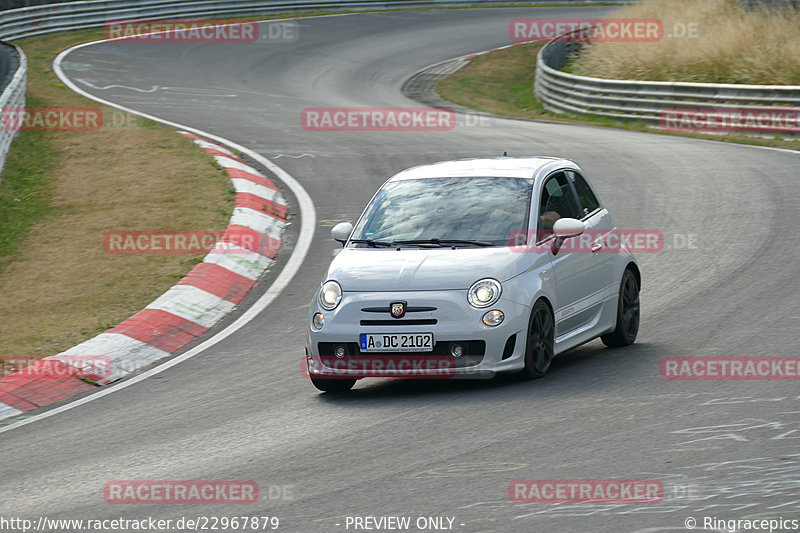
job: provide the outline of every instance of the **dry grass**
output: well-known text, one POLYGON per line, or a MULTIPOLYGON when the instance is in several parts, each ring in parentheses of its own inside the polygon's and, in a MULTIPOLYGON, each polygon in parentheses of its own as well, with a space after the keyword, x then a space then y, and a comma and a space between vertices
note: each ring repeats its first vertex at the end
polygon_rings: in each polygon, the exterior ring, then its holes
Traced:
MULTIPOLYGON (((127 318, 165 291, 190 270, 203 256, 171 255, 115 255, 104 252, 102 235, 110 229, 224 229, 233 206, 232 188, 225 172, 188 140, 174 132, 136 118, 129 127, 106 128, 92 132, 48 132, 45 141, 55 157, 44 178, 47 193, 43 198, 43 214, 14 248, 13 256, 0 259, 0 348, 0 355, 52 355, 88 338, 127 318)), ((50 63, 57 52, 73 44, 102 36, 101 29, 22 41, 21 45, 30 60, 28 93, 40 105, 51 107, 98 107, 93 103, 67 90, 52 73, 50 63)), ((25 135, 13 145, 8 168, 20 165, 26 155, 25 135)))
POLYGON ((736 0, 646 0, 641 3, 618 10, 611 17, 658 18, 665 22, 665 38, 658 42, 601 42, 588 45, 577 60, 570 65, 570 71, 577 74, 610 78, 625 79, 732 83, 800 85, 800 12, 789 9, 778 10, 765 8, 750 11, 736 0), (699 24, 700 36, 696 38, 669 37, 672 26, 670 20, 699 24))
POLYGON ((654 130, 641 121, 622 120, 593 115, 574 117, 554 113, 544 109, 533 93, 533 84, 536 54, 542 44, 536 43, 493 51, 470 60, 470 64, 438 82, 436 89, 445 100, 476 110, 503 115, 533 119, 554 120, 567 123, 586 124, 640 131, 656 132, 667 135, 677 135, 754 145, 778 147, 796 150, 800 148, 800 141, 775 138, 762 138, 739 134, 716 135, 679 132, 666 132, 654 130))

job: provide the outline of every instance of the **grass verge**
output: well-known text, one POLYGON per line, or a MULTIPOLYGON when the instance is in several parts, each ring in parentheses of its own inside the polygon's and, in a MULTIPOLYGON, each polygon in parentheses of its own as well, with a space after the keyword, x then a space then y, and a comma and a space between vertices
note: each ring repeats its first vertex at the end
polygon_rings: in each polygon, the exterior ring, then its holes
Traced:
POLYGON ((189 140, 159 125, 101 106, 70 91, 55 77, 50 64, 58 52, 72 45, 102 37, 102 29, 78 31, 18 41, 29 59, 27 107, 99 107, 105 119, 113 117, 116 125, 93 131, 24 131, 15 139, 0 180, 0 355, 25 356, 53 355, 117 324, 163 293, 202 259, 202 255, 119 255, 105 252, 102 237, 107 230, 182 230, 225 229, 233 208, 233 189, 224 170, 189 140))
POLYGON ((794 9, 787 3, 762 4, 752 8, 747 8, 747 2, 735 0, 646 0, 637 4, 621 8, 614 13, 614 17, 630 19, 658 19, 664 22, 664 38, 656 42, 596 42, 588 44, 569 68, 574 74, 617 79, 780 85, 800 85, 800 10, 794 9), (692 29, 691 34, 678 30, 678 26, 692 29))
MULTIPOLYGON (((60 158, 60 154, 53 149, 51 138, 47 132, 39 131, 24 131, 18 133, 14 147, 9 155, 0 183, 0 273, 12 262, 30 229, 43 219, 50 210, 50 192, 47 186, 60 158)), ((29 106, 43 107, 43 103, 34 96, 28 96, 29 106)))
POLYGON ((708 135, 688 133, 666 132, 649 127, 642 121, 624 120, 592 115, 578 117, 547 111, 533 94, 533 86, 535 74, 536 56, 543 43, 532 43, 494 51, 472 58, 467 65, 446 78, 437 82, 436 91, 446 100, 475 110, 506 116, 580 124, 586 124, 623 129, 747 144, 800 150, 800 141, 775 138, 752 137, 738 134, 708 135))

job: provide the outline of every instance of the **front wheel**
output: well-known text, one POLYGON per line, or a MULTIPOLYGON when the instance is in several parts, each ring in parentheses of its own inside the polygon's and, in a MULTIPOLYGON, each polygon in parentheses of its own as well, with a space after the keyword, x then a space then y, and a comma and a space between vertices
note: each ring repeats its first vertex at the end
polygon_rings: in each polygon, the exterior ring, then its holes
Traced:
POLYGON ((324 392, 341 393, 348 391, 353 387, 356 382, 356 379, 323 379, 311 377, 312 384, 319 390, 324 392))
POLYGON ((607 347, 618 347, 632 344, 635 340, 637 336, 639 325, 640 310, 639 295, 639 284, 636 277, 630 269, 625 269, 620 286, 616 325, 614 331, 600 337, 602 341, 607 347))
POLYGON ((540 300, 535 303, 530 316, 523 370, 521 374, 525 379, 534 379, 543 377, 546 373, 554 356, 554 321, 550 309, 544 301, 540 300))

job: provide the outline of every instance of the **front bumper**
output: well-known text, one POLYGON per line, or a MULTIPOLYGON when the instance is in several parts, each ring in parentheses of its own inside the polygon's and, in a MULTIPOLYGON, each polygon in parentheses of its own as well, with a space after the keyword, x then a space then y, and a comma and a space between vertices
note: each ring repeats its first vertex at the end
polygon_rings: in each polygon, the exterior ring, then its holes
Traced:
POLYGON ((376 292, 345 292, 338 307, 332 311, 322 310, 315 298, 310 307, 305 370, 310 377, 335 378, 391 377, 437 379, 491 377, 497 373, 518 371, 523 368, 526 337, 530 308, 502 297, 494 306, 477 310, 467 303, 466 290, 442 291, 376 292), (435 345, 433 352, 397 352, 385 353, 361 352, 358 337, 362 334, 405 334, 432 333, 435 345), (493 309, 500 309, 506 317, 500 325, 492 327, 482 323, 483 314, 493 309), (390 303, 403 301, 409 311, 400 319, 391 318, 390 303), (325 319, 324 327, 316 331, 311 320, 315 313, 322 313, 325 319), (462 357, 451 356, 453 344, 461 344, 463 351, 462 357), (339 358, 334 353, 339 346, 344 353, 339 358))

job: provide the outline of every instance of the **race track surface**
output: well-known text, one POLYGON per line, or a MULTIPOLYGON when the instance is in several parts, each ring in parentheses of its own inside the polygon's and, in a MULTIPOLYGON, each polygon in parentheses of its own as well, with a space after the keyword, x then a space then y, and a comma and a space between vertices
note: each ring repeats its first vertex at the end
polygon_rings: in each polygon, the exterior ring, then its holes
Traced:
POLYGON ((296 42, 251 44, 101 43, 74 51, 65 58, 64 71, 79 86, 100 98, 231 139, 271 159, 302 183, 316 204, 318 225, 311 251, 294 280, 273 304, 236 334, 199 355, 156 376, 79 407, 0 435, 0 516, 83 518, 278 515, 282 532, 344 532, 346 516, 448 516, 457 532, 607 532, 684 531, 685 518, 799 518, 800 396, 793 381, 666 381, 658 373, 663 356, 797 356, 800 325, 796 282, 800 277, 798 154, 614 129, 491 118, 443 132, 314 132, 300 127, 300 110, 311 106, 416 106, 399 91, 404 80, 432 63, 509 43, 507 24, 514 17, 575 17, 602 14, 600 7, 396 12, 302 19, 296 42), (663 252, 638 255, 643 275, 642 316, 638 343, 625 349, 608 349, 596 340, 554 361, 547 378, 527 383, 510 377, 475 382, 365 381, 345 398, 318 393, 300 373, 308 303, 338 245, 329 237, 330 226, 342 220, 354 221, 377 187, 390 175, 412 165, 454 158, 501 155, 551 155, 573 159, 585 170, 620 228, 661 230, 667 243, 663 252), (253 479, 261 485, 262 501, 251 506, 109 505, 102 498, 108 480, 253 479), (507 495, 513 479, 606 479, 661 479, 667 492, 661 503, 511 503, 507 495), (289 487, 290 498, 270 498, 269 487, 289 487), (675 249, 691 237, 694 247, 675 249))

